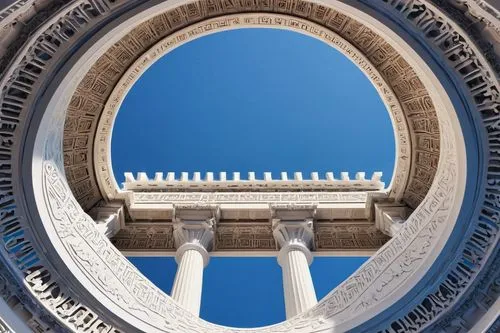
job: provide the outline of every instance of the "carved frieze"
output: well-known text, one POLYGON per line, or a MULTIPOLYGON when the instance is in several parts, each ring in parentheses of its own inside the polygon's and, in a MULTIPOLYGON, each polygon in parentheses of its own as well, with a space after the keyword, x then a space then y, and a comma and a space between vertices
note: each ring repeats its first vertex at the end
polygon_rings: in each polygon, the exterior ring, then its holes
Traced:
POLYGON ((215 247, 215 251, 220 250, 233 250, 238 251, 257 250, 277 250, 270 223, 257 223, 253 222, 241 223, 229 223, 225 222, 218 225, 216 229, 215 247))
POLYGON ((345 250, 374 249, 378 249, 386 243, 391 238, 381 232, 372 224, 361 224, 323 223, 315 223, 315 245, 317 251, 338 249, 345 250))
POLYGON ((150 204, 187 203, 261 203, 278 203, 282 202, 287 203, 291 202, 306 203, 330 202, 337 203, 363 203, 367 201, 368 192, 220 192, 216 193, 190 192, 171 193, 161 192, 135 192, 130 194, 133 205, 150 204))
POLYGON ((151 250, 168 250, 175 251, 173 232, 173 225, 144 224, 146 225, 135 225, 133 226, 129 225, 126 227, 121 229, 115 236, 111 238, 111 241, 117 248, 125 250, 142 250, 146 251, 151 250))
MULTIPOLYGON (((298 15, 320 26, 302 20, 284 17, 280 18, 258 14, 244 18, 214 19, 209 23, 193 26, 175 38, 167 39, 158 48, 148 51, 149 47, 180 27, 184 27, 195 21, 228 11, 226 6, 215 1, 210 3, 200 2, 162 14, 142 24, 117 43, 99 60, 79 86, 68 111, 68 128, 65 134, 65 166, 70 185, 77 198, 84 208, 88 208, 100 199, 95 172, 102 175, 102 189, 115 186, 109 168, 108 143, 113 119, 127 86, 133 82, 151 60, 141 60, 140 56, 147 51, 151 53, 147 57, 154 57, 186 40, 213 30, 241 25, 281 26, 315 35, 328 43, 332 43, 355 61, 368 75, 380 92, 387 105, 394 122, 398 145, 398 165, 392 187, 396 191, 404 191, 404 198, 412 207, 416 207, 426 194, 434 177, 439 156, 439 131, 436 114, 430 98, 416 74, 409 65, 392 47, 373 31, 343 14, 329 8, 314 4, 299 6, 300 2, 286 1, 286 5, 276 7, 273 1, 251 5, 251 10, 270 11, 274 8, 280 8, 280 13, 298 15), (410 170, 409 161, 412 152, 420 154, 410 170), (123 86, 114 94, 110 93, 120 81, 123 86), (344 41, 339 40, 321 26, 330 29, 344 41), (102 114, 100 126, 96 129, 98 118, 102 114), (97 156, 94 170, 92 155, 97 156), (135 65, 126 73, 127 68, 135 61, 135 65), (91 141, 95 138, 95 153, 91 141), (347 44, 351 42, 354 48, 347 44)), ((248 6, 242 3, 233 3, 229 12, 248 11, 248 6)))
MULTIPOLYGON (((390 238, 382 233, 371 223, 314 222, 314 237, 317 251, 342 250, 376 250, 386 243, 390 238)), ((215 231, 213 252, 222 251, 277 251, 278 247, 273 234, 273 229, 270 222, 243 221, 225 221, 217 223, 215 231)), ((176 248, 174 240, 172 223, 137 223, 129 224, 110 240, 120 251, 132 251, 145 252, 167 251, 173 254, 176 248)))
MULTIPOLYGON (((489 149, 489 154, 483 157, 489 165, 483 178, 475 179, 479 195, 483 195, 481 204, 470 219, 460 222, 466 231, 456 243, 460 251, 427 290, 427 296, 418 294, 418 305, 378 328, 380 332, 417 331, 423 329, 456 304, 459 297, 474 288, 474 280, 491 264, 489 259, 497 245, 499 228, 498 167, 499 100, 498 85, 476 48, 449 23, 448 19, 420 1, 399 2, 378 1, 375 5, 384 6, 391 15, 395 15, 435 48, 432 52, 436 53, 457 81, 463 83, 461 87, 470 106, 467 112, 478 112, 482 118, 485 136, 477 141, 489 149)), ((458 165, 455 156, 450 124, 440 121, 440 144, 446 153, 441 158, 438 177, 431 190, 433 195, 427 196, 396 237, 351 277, 328 295, 317 307, 286 324, 263 329, 287 331, 292 327, 299 327, 304 330, 328 330, 334 318, 346 319, 356 312, 363 312, 376 306, 379 301, 394 293, 394 287, 404 284, 422 268, 428 268, 423 263, 435 250, 440 234, 449 223, 450 211, 456 191, 458 165)), ((45 222, 55 228, 57 238, 71 258, 68 262, 78 266, 79 272, 92 282, 94 287, 120 307, 124 312, 167 331, 183 330, 203 332, 217 331, 222 328, 189 317, 151 284, 121 256, 95 228, 94 223, 78 206, 78 202, 72 197, 60 170, 44 168, 44 198, 50 217, 45 222)), ((43 306, 49 309, 51 315, 72 330, 90 332, 94 331, 117 332, 112 326, 104 322, 88 305, 80 303, 71 290, 63 286, 55 273, 44 265, 44 254, 37 251, 27 233, 31 226, 28 216, 17 200, 24 195, 12 185, 12 169, 18 168, 19 152, 12 152, 20 137, 24 124, 19 119, 25 96, 19 88, 20 71, 14 75, 2 93, 2 152, 3 164, 1 184, 0 221, 3 246, 2 257, 18 275, 25 277, 23 285, 43 306)), ((51 30, 39 40, 33 41, 30 57, 45 64, 45 55, 54 55, 67 38, 56 39, 58 31, 51 30), (43 53, 38 47, 45 47, 43 53)), ((87 20, 108 12, 107 1, 97 2, 86 2, 78 9, 87 20)), ((43 68, 33 68, 22 64, 24 70, 40 71, 29 82, 35 82, 43 68)), ((312 6, 294 6, 294 12, 306 13, 312 6)), ((181 22, 180 15, 169 15, 173 23, 181 22)), ((66 33, 75 27, 66 22, 66 33)), ((283 1, 283 11, 289 5, 283 1)), ((339 30, 344 27, 340 19, 339 30)))

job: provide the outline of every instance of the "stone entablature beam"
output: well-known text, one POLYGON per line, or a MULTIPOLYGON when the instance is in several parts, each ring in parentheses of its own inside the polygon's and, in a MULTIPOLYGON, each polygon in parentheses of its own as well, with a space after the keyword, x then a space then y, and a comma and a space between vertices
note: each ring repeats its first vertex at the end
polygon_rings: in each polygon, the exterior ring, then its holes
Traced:
MULTIPOLYGON (((315 250, 313 256, 337 256, 341 253, 345 255, 371 255, 388 241, 390 237, 378 230, 373 223, 364 221, 360 222, 346 221, 337 221, 333 222, 315 222, 314 227, 315 250)), ((271 222, 242 220, 238 221, 219 221, 216 228, 211 256, 276 256, 278 249, 274 236, 271 222)), ((176 251, 173 233, 173 223, 168 221, 150 223, 142 222, 130 223, 115 236, 111 240, 116 247, 126 255, 135 256, 158 256, 175 256, 176 251)))
POLYGON ((226 190, 235 191, 256 191, 277 190, 281 189, 291 191, 311 191, 318 190, 341 191, 375 191, 384 189, 385 183, 381 181, 382 172, 374 172, 370 179, 366 179, 365 172, 357 172, 352 180, 348 172, 340 172, 340 178, 336 178, 333 172, 327 172, 324 178, 320 177, 318 172, 311 173, 310 179, 305 179, 301 172, 295 172, 293 178, 289 178, 287 172, 282 172, 278 179, 274 178, 271 172, 265 172, 262 178, 258 179, 253 171, 249 173, 247 179, 242 179, 239 172, 234 172, 229 179, 226 172, 220 172, 217 180, 212 172, 207 172, 204 178, 200 172, 195 172, 191 175, 187 172, 182 172, 178 178, 174 172, 167 172, 166 178, 162 172, 157 172, 154 178, 149 178, 147 174, 143 172, 139 172, 135 178, 131 172, 126 172, 122 190, 133 190, 137 191, 144 190, 180 191, 184 190, 213 191, 222 191, 226 190))
MULTIPOLYGON (((432 89, 432 94, 420 94, 426 105, 420 107, 406 99, 410 125, 416 128, 414 144, 421 152, 410 160, 417 165, 411 169, 417 181, 409 183, 407 192, 414 207, 423 202, 399 237, 328 296, 318 309, 294 321, 277 325, 263 330, 336 331, 338 322, 347 330, 356 330, 354 323, 389 331, 402 327, 412 330, 456 330, 454 317, 473 322, 470 306, 485 299, 482 287, 495 289, 495 279, 485 280, 495 272, 495 249, 498 239, 498 197, 495 192, 499 177, 496 168, 498 155, 495 126, 498 122, 498 100, 497 59, 491 55, 491 41, 481 38, 462 11, 449 10, 448 2, 438 1, 387 2, 356 2, 342 8, 345 14, 334 11, 343 2, 329 1, 324 7, 306 6, 290 6, 282 12, 300 11, 300 16, 313 19, 319 13, 329 13, 316 22, 347 28, 339 33, 361 42, 368 40, 372 53, 366 55, 389 70, 384 74, 401 94, 420 93, 421 82, 432 89), (364 18, 373 31, 355 21, 354 17, 364 18), (422 290, 410 289, 426 281, 430 282, 422 290), (359 17, 354 10, 364 7, 367 13, 359 17), (386 321, 373 322, 379 312, 386 321), (426 200, 421 201, 425 194, 432 182, 432 187, 426 200), (467 137, 467 159, 462 140, 467 137), (433 103, 439 116, 433 118, 433 103), (376 43, 388 36, 387 44, 376 43), (410 295, 413 302, 409 302, 402 295, 410 295), (463 188, 467 196, 461 201, 463 188), (393 305, 381 313, 386 304, 393 305), (393 55, 402 49, 404 54, 393 55), (405 58, 411 63, 405 67, 405 58)), ((190 326, 197 331, 223 331, 228 329, 194 320, 180 311, 173 321, 170 301, 120 257, 100 254, 114 251, 98 232, 89 232, 82 236, 77 225, 91 231, 94 223, 83 214, 72 215, 79 223, 70 223, 62 211, 76 202, 69 192, 63 206, 56 196, 27 206, 24 199, 33 197, 28 171, 14 179, 5 171, 5 215, 10 219, 4 221, 2 262, 16 275, 15 283, 28 294, 23 300, 45 310, 46 318, 56 321, 68 331, 97 330, 115 331, 115 326, 130 331, 131 322, 138 325, 137 330, 150 331, 190 326), (45 275, 36 279, 22 279, 32 267, 26 259, 30 258, 45 275), (82 256, 74 256, 66 249, 84 243, 90 247, 82 256), (57 235, 60 239, 53 245, 58 255, 39 250, 57 235), (158 303, 132 293, 148 289, 153 291, 158 303), (16 227, 16 240, 26 245, 6 249, 13 239, 9 224, 16 227), (79 283, 64 283, 57 272, 69 279, 80 277, 79 283), (66 259, 64 268, 51 260, 58 256, 66 259), (49 210, 65 218, 62 222, 48 215, 49 210), (42 220, 35 218, 35 208, 46 215, 42 220), (110 268, 118 261, 124 269, 119 272, 110 268), (58 293, 40 292, 41 287, 50 287, 58 293), (103 278, 95 278, 96 267, 102 269, 103 278), (107 292, 109 285, 117 286, 117 292, 107 292), (22 181, 14 187, 7 185, 11 182, 22 181), (39 234, 34 238, 30 230, 36 230, 39 234), (129 272, 126 279, 122 274, 123 270, 129 272)), ((68 98, 79 80, 72 74, 104 53, 98 46, 106 43, 115 54, 131 44, 129 36, 113 45, 116 31, 136 31, 136 40, 144 40, 144 16, 128 21, 114 23, 105 31, 104 20, 111 22, 119 15, 129 18, 138 13, 125 13, 120 7, 124 2, 84 1, 58 12, 45 22, 46 17, 36 17, 36 27, 26 27, 29 38, 23 50, 19 51, 4 75, 3 108, 17 111, 3 117, 12 128, 2 134, 6 148, 3 170, 21 170, 21 164, 31 159, 30 149, 17 149, 31 144, 36 133, 45 151, 35 150, 35 157, 45 156, 44 163, 61 163, 60 155, 51 152, 62 140, 56 135, 63 130, 48 131, 29 119, 47 119, 57 127, 58 112, 67 105, 68 98), (21 75, 36 63, 41 63, 40 72, 28 84, 21 75), (67 61, 67 50, 85 45, 86 40, 91 42, 92 49, 82 49, 73 53, 71 69, 67 61), (19 90, 19 83, 26 83, 31 92, 19 90), (61 79, 54 82, 54 72, 61 79), (37 87, 49 88, 42 93, 37 87)), ((96 91, 93 96, 74 95, 71 107, 84 117, 99 109, 95 97, 106 96, 102 84, 116 82, 98 61, 81 82, 85 91, 96 91)), ((188 15, 191 2, 175 8, 169 3, 162 7, 155 1, 154 14, 168 7, 171 11, 150 20, 168 22, 167 18, 179 12, 186 26, 195 21, 211 30, 216 24, 203 22, 204 15, 213 15, 204 2, 199 3, 199 15, 188 15)), ((73 123, 89 133, 88 145, 93 146, 92 133, 78 119, 67 126, 66 132, 74 131, 73 123)), ((69 138, 65 153, 71 153, 82 140, 69 138)), ((83 191, 78 194, 82 203, 93 202, 91 192, 83 191)), ((225 12, 234 12, 239 9, 216 6, 221 20, 225 12)), ((40 189, 53 192, 62 190, 48 182, 40 189)), ((66 175, 93 190, 74 176, 70 161, 66 175)), ((92 166, 91 157, 77 159, 92 166)), ((148 3, 136 10, 149 9, 148 3)), ((157 34, 161 39, 167 32, 157 34)), ((92 172, 87 180, 91 183, 92 172)))
POLYGON ((271 207, 273 218, 273 235, 280 248, 278 256, 278 263, 282 268, 286 315, 287 319, 291 318, 301 313, 317 304, 317 299, 309 267, 313 259, 311 251, 314 247, 314 243, 313 220, 317 209, 314 205, 296 205, 294 206, 271 207))
POLYGON ((358 192, 266 192, 262 193, 250 192, 193 192, 189 193, 181 192, 143 192, 127 191, 125 195, 125 199, 131 219, 135 221, 141 221, 169 220, 173 219, 174 206, 187 204, 194 205, 198 203, 217 205, 220 210, 220 218, 226 220, 256 220, 261 219, 268 220, 272 217, 268 205, 285 204, 313 204, 317 206, 316 216, 317 220, 349 220, 370 219, 373 202, 368 198, 374 195, 378 197, 386 197, 387 193, 383 191, 368 192, 364 191, 358 192))

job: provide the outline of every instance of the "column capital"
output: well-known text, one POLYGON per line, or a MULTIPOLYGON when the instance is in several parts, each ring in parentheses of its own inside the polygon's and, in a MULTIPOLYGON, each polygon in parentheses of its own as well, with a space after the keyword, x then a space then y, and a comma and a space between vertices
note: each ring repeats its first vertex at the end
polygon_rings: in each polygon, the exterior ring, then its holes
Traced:
POLYGON ((271 206, 272 220, 273 235, 280 248, 280 252, 278 256, 278 263, 282 266, 283 256, 291 250, 299 250, 305 254, 309 264, 313 263, 311 251, 314 247, 314 241, 313 222, 316 210, 316 205, 287 205, 283 206, 271 206))
POLYGON ((176 205, 174 208, 174 229, 173 233, 175 245, 177 249, 176 256, 176 261, 179 263, 182 256, 187 250, 196 250, 202 254, 205 267, 208 264, 209 258, 208 252, 213 248, 214 231, 215 225, 219 217, 219 210, 218 206, 208 205, 176 205))

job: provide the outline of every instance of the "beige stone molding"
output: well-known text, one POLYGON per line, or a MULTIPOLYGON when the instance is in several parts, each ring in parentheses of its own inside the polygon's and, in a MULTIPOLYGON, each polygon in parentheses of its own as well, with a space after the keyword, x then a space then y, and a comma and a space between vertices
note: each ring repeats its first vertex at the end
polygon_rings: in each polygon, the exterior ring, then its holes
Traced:
POLYGON ((138 192, 128 191, 123 194, 128 213, 132 221, 141 221, 170 220, 174 219, 174 209, 183 205, 201 206, 206 205, 218 206, 220 217, 225 220, 238 220, 242 219, 253 220, 268 220, 273 216, 269 206, 277 207, 279 206, 293 208, 299 205, 315 205, 317 218, 323 220, 356 219, 373 220, 373 203, 387 198, 387 193, 378 191, 370 192, 275 192, 268 191, 250 192, 138 192))
MULTIPOLYGON (((410 172, 411 150, 410 145, 411 139, 407 124, 400 104, 392 89, 386 82, 384 78, 367 57, 352 44, 335 32, 324 27, 303 19, 280 14, 260 13, 245 13, 210 19, 193 25, 179 31, 160 41, 140 56, 121 77, 107 100, 102 116, 97 127, 93 153, 94 169, 97 173, 97 180, 101 192, 106 199, 111 200, 119 196, 119 189, 112 171, 111 163, 111 139, 112 129, 120 106, 124 98, 133 85, 147 69, 158 59, 174 49, 194 39, 216 32, 239 28, 251 28, 264 27, 291 30, 317 38, 338 50, 350 59, 365 73, 379 93, 387 108, 392 121, 395 133, 396 149, 396 162, 394 174, 390 187, 389 195, 397 200, 401 199, 406 188, 410 172)), ((145 181, 147 176, 141 173, 135 180, 132 175, 128 174, 125 188, 131 188, 135 182, 141 180, 145 181)), ((194 173, 193 179, 201 179, 200 174, 194 173)), ((356 175, 362 177, 363 173, 356 175)), ((212 176, 208 174, 207 180, 212 176)))
MULTIPOLYGON (((339 220, 334 222, 314 221, 314 236, 315 250, 312 255, 347 255, 347 256, 372 254, 391 239, 371 223, 362 221, 339 220)), ((274 236, 271 222, 256 222, 249 219, 229 222, 218 222, 215 229, 214 244, 211 255, 220 256, 228 255, 244 257, 276 255, 278 248, 274 236)), ((173 224, 169 221, 158 221, 154 222, 141 222, 129 223, 118 232, 111 240, 114 245, 127 256, 133 253, 137 255, 154 255, 160 251, 163 255, 170 256, 175 255, 175 245, 173 231, 173 224)))

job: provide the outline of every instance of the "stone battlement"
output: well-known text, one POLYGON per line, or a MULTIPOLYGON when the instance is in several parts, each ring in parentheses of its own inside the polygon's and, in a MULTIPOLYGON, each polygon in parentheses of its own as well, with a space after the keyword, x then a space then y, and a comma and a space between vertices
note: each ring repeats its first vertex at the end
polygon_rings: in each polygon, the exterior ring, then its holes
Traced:
POLYGON ((217 180, 212 172, 205 173, 203 178, 201 172, 195 172, 190 175, 188 172, 181 172, 179 177, 173 172, 168 172, 165 177, 163 172, 156 172, 154 178, 149 178, 145 172, 139 172, 135 178, 131 172, 126 172, 123 187, 124 190, 165 190, 194 189, 198 188, 208 190, 247 190, 251 189, 260 190, 270 189, 275 190, 279 189, 296 190, 331 190, 354 191, 368 191, 383 190, 385 185, 381 180, 382 172, 374 172, 371 178, 367 180, 365 172, 357 172, 352 180, 348 172, 340 172, 340 178, 336 178, 333 172, 326 172, 323 179, 318 172, 312 172, 309 178, 304 178, 302 172, 294 172, 290 179, 287 172, 281 172, 279 178, 273 178, 272 172, 263 172, 263 178, 257 178, 256 172, 249 172, 246 179, 241 178, 241 172, 236 172, 229 174, 225 172, 220 172, 217 180))

